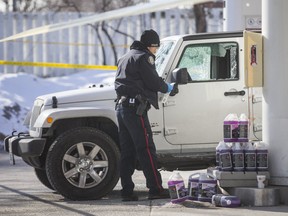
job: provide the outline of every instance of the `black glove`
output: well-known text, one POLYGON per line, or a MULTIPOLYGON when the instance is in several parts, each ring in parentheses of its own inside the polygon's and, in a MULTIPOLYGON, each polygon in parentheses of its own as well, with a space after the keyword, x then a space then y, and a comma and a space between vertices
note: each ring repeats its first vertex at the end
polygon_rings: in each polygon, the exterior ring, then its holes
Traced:
POLYGON ((169 95, 172 96, 174 96, 179 92, 178 85, 179 84, 175 83, 172 90, 169 95))

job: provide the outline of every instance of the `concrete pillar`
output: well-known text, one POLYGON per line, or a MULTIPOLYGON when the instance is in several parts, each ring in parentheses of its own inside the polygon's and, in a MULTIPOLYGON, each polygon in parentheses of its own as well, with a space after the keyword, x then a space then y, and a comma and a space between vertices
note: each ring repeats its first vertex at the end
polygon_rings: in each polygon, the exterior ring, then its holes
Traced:
POLYGON ((271 184, 276 185, 288 185, 288 95, 287 97, 288 89, 288 27, 287 23, 288 17, 288 0, 262 0, 262 29, 264 49, 263 48, 264 58, 264 75, 263 98, 263 141, 269 145, 269 170, 271 178, 271 184))

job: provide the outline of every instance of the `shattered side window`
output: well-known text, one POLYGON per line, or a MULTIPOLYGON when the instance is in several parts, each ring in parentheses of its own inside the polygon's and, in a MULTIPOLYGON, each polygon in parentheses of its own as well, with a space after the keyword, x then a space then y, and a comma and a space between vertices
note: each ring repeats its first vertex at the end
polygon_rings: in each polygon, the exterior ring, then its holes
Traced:
POLYGON ((225 42, 221 43, 195 44, 187 46, 184 50, 180 59, 178 63, 177 68, 187 68, 189 74, 193 82, 194 81, 202 81, 225 80, 234 80, 239 78, 238 59, 238 44, 234 42, 225 42))

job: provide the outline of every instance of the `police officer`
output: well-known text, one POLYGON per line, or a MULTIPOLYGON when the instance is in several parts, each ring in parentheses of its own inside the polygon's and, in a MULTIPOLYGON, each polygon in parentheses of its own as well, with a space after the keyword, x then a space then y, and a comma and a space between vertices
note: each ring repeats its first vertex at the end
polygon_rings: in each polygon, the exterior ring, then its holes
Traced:
POLYGON ((138 200, 138 196, 134 192, 134 184, 132 180, 132 176, 135 170, 136 160, 138 160, 146 179, 146 185, 149 190, 148 199, 170 198, 168 191, 163 189, 161 176, 157 168, 157 158, 155 145, 152 136, 152 132, 147 114, 147 112, 151 105, 159 110, 158 103, 158 91, 165 93, 170 92, 174 86, 164 82, 162 78, 158 76, 155 66, 155 54, 160 44, 159 35, 153 30, 147 30, 142 33, 140 41, 134 41, 130 48, 130 51, 119 59, 118 64, 118 68, 115 81, 115 88, 118 100, 117 99, 116 111, 119 127, 119 135, 121 151, 120 174, 122 189, 121 191, 122 201, 134 201, 138 200))

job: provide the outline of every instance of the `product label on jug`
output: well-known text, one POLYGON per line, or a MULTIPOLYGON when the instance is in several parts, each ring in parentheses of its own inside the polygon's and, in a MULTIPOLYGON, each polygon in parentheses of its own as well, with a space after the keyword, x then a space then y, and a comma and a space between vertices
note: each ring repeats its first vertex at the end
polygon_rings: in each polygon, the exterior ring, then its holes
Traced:
POLYGON ((212 198, 212 196, 216 194, 216 184, 214 183, 200 183, 199 186, 199 194, 201 198, 212 198))
POLYGON ((232 168, 232 163, 231 156, 230 152, 226 152, 224 153, 220 153, 220 164, 222 169, 228 168, 232 168))
POLYGON ((244 169, 244 155, 241 151, 241 153, 233 153, 233 158, 234 168, 239 169, 244 169))
POLYGON ((257 162, 258 168, 267 169, 268 167, 268 157, 267 153, 257 153, 257 162))
POLYGON ((239 138, 246 139, 248 138, 248 125, 244 124, 246 125, 241 125, 240 123, 239 128, 239 138))
POLYGON ((198 182, 195 182, 191 181, 190 180, 188 189, 189 191, 189 196, 196 198, 198 197, 198 184, 199 186, 198 182))
POLYGON ((246 167, 248 169, 252 169, 254 168, 255 170, 256 166, 256 153, 245 153, 245 157, 246 167))
POLYGON ((227 140, 225 141, 230 141, 232 142, 237 141, 237 140, 239 136, 239 131, 238 124, 231 123, 229 124, 225 123, 223 126, 224 136, 224 141, 227 140))
POLYGON ((181 198, 186 196, 185 185, 184 187, 184 182, 180 183, 178 183, 174 185, 170 186, 169 187, 169 191, 171 199, 176 199, 181 198))
POLYGON ((230 125, 224 125, 224 129, 223 127, 224 131, 224 138, 231 138, 231 129, 230 125))

